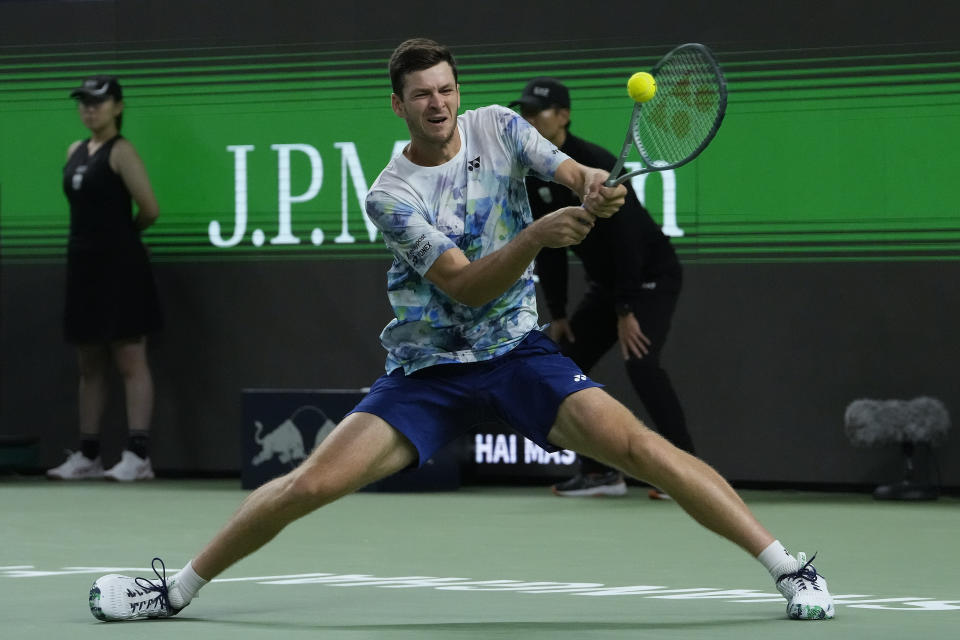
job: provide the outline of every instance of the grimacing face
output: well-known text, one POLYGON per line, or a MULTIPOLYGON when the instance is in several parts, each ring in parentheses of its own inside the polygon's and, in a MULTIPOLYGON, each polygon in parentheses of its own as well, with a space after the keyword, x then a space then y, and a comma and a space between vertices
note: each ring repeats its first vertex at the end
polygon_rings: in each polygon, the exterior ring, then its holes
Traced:
POLYGON ((394 112, 406 121, 413 141, 433 145, 442 145, 447 143, 453 138, 456 127, 456 119, 460 104, 459 88, 454 77, 452 69, 448 63, 442 62, 430 68, 409 73, 405 76, 403 86, 403 96, 392 95, 391 101, 394 112))

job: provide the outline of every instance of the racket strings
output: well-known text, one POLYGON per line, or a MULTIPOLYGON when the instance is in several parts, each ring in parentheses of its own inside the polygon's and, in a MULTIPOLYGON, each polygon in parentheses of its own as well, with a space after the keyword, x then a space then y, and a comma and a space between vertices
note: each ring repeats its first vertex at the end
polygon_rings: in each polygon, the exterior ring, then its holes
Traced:
POLYGON ((670 165, 682 162, 697 152, 713 133, 723 110, 721 87, 715 66, 696 49, 677 50, 655 73, 657 92, 651 101, 643 105, 634 127, 633 136, 637 147, 647 164, 654 167, 670 165))

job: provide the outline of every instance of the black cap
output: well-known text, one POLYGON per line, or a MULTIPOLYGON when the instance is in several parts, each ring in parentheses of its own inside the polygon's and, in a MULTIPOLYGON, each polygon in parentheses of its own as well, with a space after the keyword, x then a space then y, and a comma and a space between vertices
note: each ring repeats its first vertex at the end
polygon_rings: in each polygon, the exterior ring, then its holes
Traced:
POLYGON ((531 80, 525 87, 520 98, 509 103, 510 108, 519 105, 530 109, 543 110, 555 106, 570 108, 570 100, 569 91, 566 86, 554 78, 546 77, 538 77, 531 80))
POLYGON ((71 92, 70 97, 82 100, 97 101, 105 100, 109 97, 113 97, 117 101, 122 100, 122 90, 118 81, 115 77, 102 75, 98 75, 84 79, 80 87, 71 92))

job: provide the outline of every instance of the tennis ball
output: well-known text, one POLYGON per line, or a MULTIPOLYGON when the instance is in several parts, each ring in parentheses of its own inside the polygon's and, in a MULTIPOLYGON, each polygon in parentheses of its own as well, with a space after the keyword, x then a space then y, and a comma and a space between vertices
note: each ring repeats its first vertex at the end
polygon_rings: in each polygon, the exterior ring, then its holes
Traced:
POLYGON ((650 74, 646 72, 637 72, 630 77, 627 84, 628 93, 633 100, 640 103, 649 101, 653 98, 656 92, 656 83, 654 77, 650 74))

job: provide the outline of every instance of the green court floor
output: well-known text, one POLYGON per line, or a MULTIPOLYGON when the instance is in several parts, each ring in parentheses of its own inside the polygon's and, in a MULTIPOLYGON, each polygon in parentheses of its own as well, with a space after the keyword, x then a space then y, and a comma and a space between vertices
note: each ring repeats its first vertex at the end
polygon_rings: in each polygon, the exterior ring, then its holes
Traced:
POLYGON ((89 614, 86 593, 96 576, 121 568, 148 576, 151 557, 162 556, 170 570, 180 568, 206 541, 245 496, 237 481, 160 481, 132 486, 97 483, 51 483, 38 479, 0 478, 0 635, 7 638, 83 640, 87 638, 386 638, 417 639, 500 638, 545 639, 618 638, 960 638, 960 592, 956 543, 960 536, 960 500, 948 497, 932 503, 879 503, 864 495, 781 492, 743 492, 758 517, 793 551, 819 552, 816 563, 837 598, 837 618, 827 622, 787 621, 783 603, 763 568, 732 545, 695 525, 674 503, 648 501, 643 490, 619 499, 559 499, 542 488, 469 488, 446 494, 355 494, 290 526, 277 540, 228 571, 175 619, 130 623, 100 623, 89 614))

